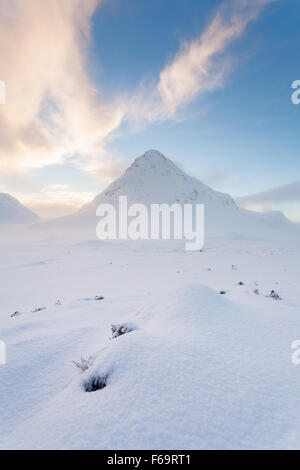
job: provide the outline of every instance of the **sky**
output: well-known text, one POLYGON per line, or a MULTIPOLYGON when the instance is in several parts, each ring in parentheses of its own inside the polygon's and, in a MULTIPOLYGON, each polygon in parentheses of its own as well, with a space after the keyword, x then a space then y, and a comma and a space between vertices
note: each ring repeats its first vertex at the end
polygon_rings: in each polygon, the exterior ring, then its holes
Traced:
POLYGON ((150 0, 35 0, 0 0, 0 79, 6 85, 6 103, 0 105, 0 192, 7 192, 16 197, 43 217, 52 217, 73 212, 100 192, 140 155, 149 149, 157 149, 170 158, 188 173, 215 189, 231 194, 241 206, 257 211, 280 210, 293 220, 300 221, 300 168, 299 147, 300 105, 292 104, 292 83, 300 78, 300 0, 150 0))

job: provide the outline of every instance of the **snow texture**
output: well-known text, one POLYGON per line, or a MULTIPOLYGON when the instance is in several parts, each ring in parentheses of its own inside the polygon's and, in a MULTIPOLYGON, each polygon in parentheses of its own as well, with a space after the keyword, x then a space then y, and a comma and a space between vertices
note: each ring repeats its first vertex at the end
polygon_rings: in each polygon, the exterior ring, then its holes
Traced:
POLYGON ((99 199, 112 200, 125 190, 131 198, 165 198, 161 202, 195 199, 206 203, 212 225, 220 230, 208 234, 203 252, 185 252, 181 242, 102 242, 82 237, 82 232, 74 230, 78 221, 92 220, 93 209, 89 205, 73 218, 74 239, 64 232, 66 221, 56 221, 55 237, 51 232, 54 226, 38 224, 23 232, 28 241, 2 237, 0 248, 2 273, 0 287, 0 339, 7 344, 7 365, 0 367, 0 449, 300 449, 300 414, 299 409, 300 367, 292 363, 292 344, 300 336, 300 299, 299 282, 300 244, 297 229, 287 221, 276 219, 276 227, 269 228, 268 216, 253 215, 239 209, 230 197, 215 192, 193 179, 185 181, 183 172, 157 152, 148 152, 135 163, 118 182, 114 183, 99 199), (238 231, 247 218, 251 233, 238 231), (281 300, 276 302, 271 292, 277 293, 281 300), (75 367, 73 361, 84 366, 75 367))

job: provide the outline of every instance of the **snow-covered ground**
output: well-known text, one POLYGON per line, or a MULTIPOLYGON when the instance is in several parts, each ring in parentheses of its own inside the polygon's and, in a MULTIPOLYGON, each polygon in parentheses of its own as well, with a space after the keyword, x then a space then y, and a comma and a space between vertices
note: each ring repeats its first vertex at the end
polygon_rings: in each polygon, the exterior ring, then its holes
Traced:
MULTIPOLYGON (((0 449, 173 449, 300 448, 300 367, 292 363, 292 343, 300 338, 300 229, 279 213, 258 214, 240 209, 230 196, 214 191, 186 174, 157 151, 149 151, 135 161, 124 175, 75 215, 50 222, 38 222, 29 226, 1 226, 0 340, 7 344, 7 365, 0 367, 0 449), (184 250, 184 242, 117 241, 103 242, 95 240, 96 208, 99 203, 116 203, 121 194, 128 196, 129 202, 141 202, 148 206, 151 202, 205 203, 206 237, 204 251, 190 252, 184 250)), ((2 202, 7 210, 8 203, 5 197, 2 202)))
POLYGON ((300 339, 300 296, 299 283, 300 243, 288 243, 243 240, 209 239, 203 252, 185 252, 181 242, 112 242, 88 241, 80 243, 66 243, 53 238, 24 246, 8 243, 1 243, 0 338, 7 343, 7 366, 0 366, 0 448, 24 449, 157 449, 300 448, 300 414, 299 410, 300 368, 291 362, 293 340, 300 339), (112 339, 111 324, 128 325, 132 331, 112 339), (71 362, 87 359, 89 367, 84 373, 71 362), (105 381, 107 387, 93 392, 84 391, 100 381, 105 381), (278 291, 282 301, 267 297, 272 289, 278 291), (21 315, 9 316, 17 310, 21 315), (31 310, 47 307, 35 313, 31 310))

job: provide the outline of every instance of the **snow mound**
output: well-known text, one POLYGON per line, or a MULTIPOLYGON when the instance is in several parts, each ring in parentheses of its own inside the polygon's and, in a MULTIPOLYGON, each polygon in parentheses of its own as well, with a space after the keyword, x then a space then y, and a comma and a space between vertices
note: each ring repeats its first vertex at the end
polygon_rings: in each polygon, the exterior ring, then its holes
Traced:
MULTIPOLYGON (((48 383, 48 387, 56 389, 55 393, 29 415, 14 433, 13 441, 8 437, 4 447, 46 449, 153 449, 266 448, 279 447, 283 438, 298 427, 293 405, 295 396, 287 384, 291 384, 291 372, 282 353, 286 338, 282 338, 282 329, 272 328, 272 323, 258 329, 259 318, 209 288, 196 284, 187 284, 176 290, 169 290, 146 305, 133 319, 139 324, 139 329, 118 337, 99 348, 89 360, 90 366, 83 374, 74 368, 73 376, 61 383, 60 390, 48 383)), ((35 379, 39 384, 41 374, 37 371, 35 379)))

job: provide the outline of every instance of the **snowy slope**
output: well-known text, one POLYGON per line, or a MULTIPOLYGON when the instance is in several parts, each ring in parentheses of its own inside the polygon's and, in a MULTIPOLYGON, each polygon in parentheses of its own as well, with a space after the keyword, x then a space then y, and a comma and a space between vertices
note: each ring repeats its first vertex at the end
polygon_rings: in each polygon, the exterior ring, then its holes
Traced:
POLYGON ((156 152, 148 152, 134 163, 121 178, 75 216, 47 224, 35 224, 27 232, 22 228, 15 243, 11 237, 0 242, 2 276, 0 286, 0 339, 7 344, 7 366, 0 366, 0 449, 194 449, 261 449, 300 448, 300 416, 299 407, 300 367, 292 363, 292 343, 300 338, 300 300, 299 281, 300 251, 299 232, 280 214, 256 214, 238 208, 230 197, 214 191, 186 175, 171 162, 156 152), (101 202, 115 202, 124 193, 131 202, 204 202, 211 236, 207 236, 204 252, 185 252, 181 242, 101 242, 95 239, 95 207, 101 202), (131 331, 112 339, 111 324, 131 331), (80 371, 73 361, 88 360, 88 370, 80 371), (271 291, 279 292, 280 301, 270 296, 271 291), (97 384, 106 384, 104 388, 92 391, 97 384), (41 240, 31 241, 37 231, 41 240), (80 241, 72 242, 81 230, 80 241))
POLYGON ((17 224, 30 223, 36 221, 38 218, 38 216, 28 209, 17 200, 10 195, 5 193, 0 193, 0 223, 10 223, 17 224))
POLYGON ((268 212, 259 213, 258 216, 260 218, 261 222, 268 225, 272 228, 276 229, 289 228, 296 228, 296 224, 295 224, 286 217, 285 216, 282 212, 278 211, 266 211, 268 212))
POLYGON ((24 251, 1 247, 1 257, 6 275, 0 286, 1 310, 1 337, 8 345, 8 365, 0 367, 0 448, 70 449, 197 448, 299 448, 299 405, 300 369, 291 362, 292 342, 299 338, 300 326, 299 316, 300 302, 298 285, 300 253, 299 244, 283 248, 279 244, 244 241, 212 245, 202 253, 186 253, 179 247, 140 243, 129 244, 91 243, 69 246, 51 244, 29 247, 24 251), (130 324, 135 330, 111 340, 110 324, 130 324), (106 375, 106 388, 93 392, 85 392, 85 386, 106 375), (90 369, 82 373, 71 362, 89 358, 90 369), (283 300, 277 302, 267 296, 272 288, 278 290, 283 300), (19 310, 20 316, 9 317, 14 310, 19 310), (222 288, 227 292, 225 296, 218 294, 222 288), (47 307, 37 312, 31 312, 38 307, 47 307), (103 300, 94 300, 97 295, 104 296, 103 300))

